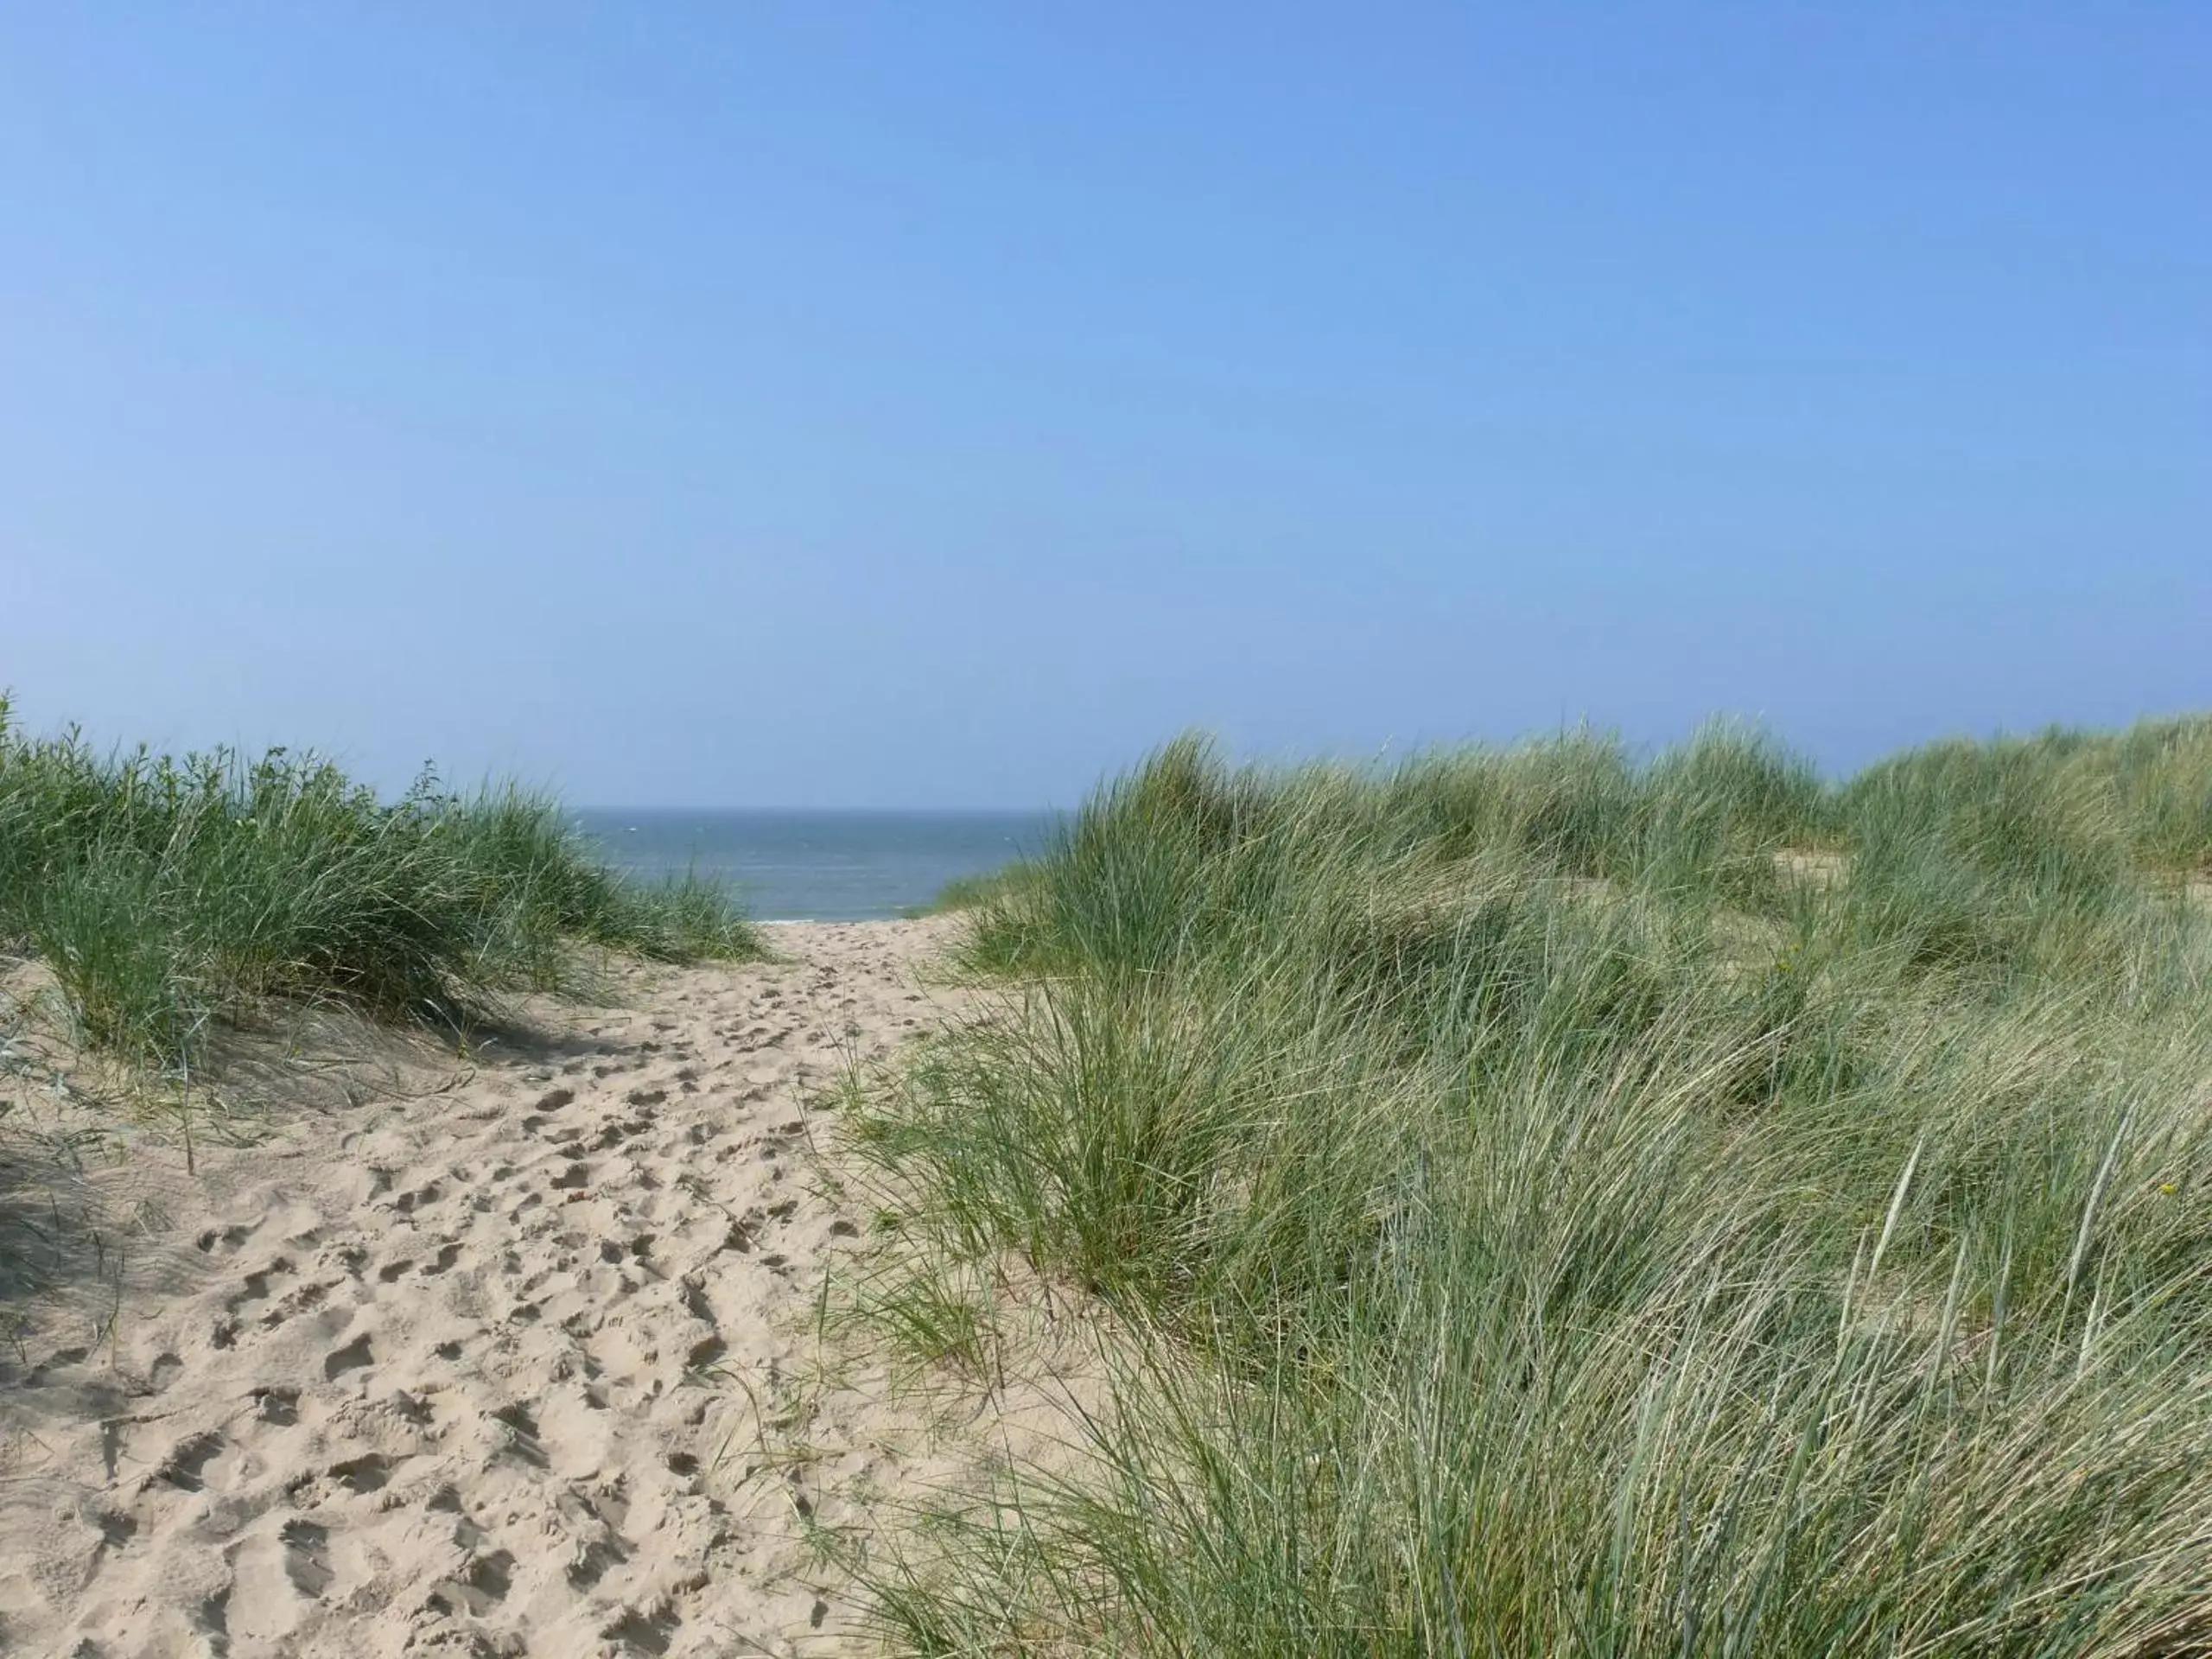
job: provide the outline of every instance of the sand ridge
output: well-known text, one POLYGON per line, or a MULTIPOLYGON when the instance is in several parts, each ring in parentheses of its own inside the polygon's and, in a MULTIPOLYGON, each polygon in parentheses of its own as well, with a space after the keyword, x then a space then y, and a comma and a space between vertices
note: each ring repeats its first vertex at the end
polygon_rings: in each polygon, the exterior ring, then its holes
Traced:
POLYGON ((806 1156, 830 1088, 851 1060, 876 1061, 941 1012, 916 970, 944 941, 944 922, 775 927, 776 963, 637 973, 626 1007, 569 1013, 536 1053, 493 1051, 451 1089, 289 1123, 263 1147, 209 1154, 173 1224, 182 1266, 155 1291, 124 1286, 108 1344, 12 1354, 0 1387, 0 1649, 94 1656, 456 1654, 554 1656, 827 1651, 849 1647, 853 1607, 804 1535, 817 1509, 898 1478, 906 1428, 899 1406, 849 1399, 842 1422, 813 1426, 836 1454, 790 1468, 757 1454, 807 1353, 807 1313, 829 1265, 862 1230, 806 1156))

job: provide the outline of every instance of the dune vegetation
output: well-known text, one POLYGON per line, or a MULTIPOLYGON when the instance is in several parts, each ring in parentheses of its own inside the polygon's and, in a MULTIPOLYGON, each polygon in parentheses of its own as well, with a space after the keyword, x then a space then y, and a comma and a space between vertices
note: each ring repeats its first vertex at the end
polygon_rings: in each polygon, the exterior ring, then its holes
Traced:
POLYGON ((946 883, 927 903, 906 908, 901 914, 908 919, 970 912, 1011 896, 1029 877, 1031 867, 1027 861, 1017 859, 995 870, 955 879, 946 883))
POLYGON ((991 1332, 987 1287, 1011 1258, 1093 1306, 1120 1337, 1079 1457, 947 1497, 897 1557, 869 1563, 886 1634, 915 1651, 1376 1654, 2174 1654, 2212 1649, 2212 721, 1915 749, 1836 784, 1758 733, 1724 725, 1646 761, 1595 735, 1422 757, 1392 768, 1232 769, 1183 741, 1100 791, 1019 880, 973 911, 967 966, 1006 988, 988 1014, 930 1043, 860 1108, 857 1141, 918 1268, 910 1325, 991 1332))
POLYGON ((73 734, 43 741, 15 731, 0 699, 0 950, 37 957, 50 969, 82 1037, 130 1060, 172 1072, 195 1065, 219 1029, 283 1004, 334 1003, 379 1018, 465 1029, 501 992, 560 988, 574 982, 580 947, 595 946, 669 960, 758 956, 759 937, 718 887, 689 880, 652 889, 626 884, 594 857, 550 798, 509 785, 461 794, 427 773, 400 799, 386 803, 327 760, 276 749, 255 760, 226 751, 177 759, 143 751, 100 753, 73 734))

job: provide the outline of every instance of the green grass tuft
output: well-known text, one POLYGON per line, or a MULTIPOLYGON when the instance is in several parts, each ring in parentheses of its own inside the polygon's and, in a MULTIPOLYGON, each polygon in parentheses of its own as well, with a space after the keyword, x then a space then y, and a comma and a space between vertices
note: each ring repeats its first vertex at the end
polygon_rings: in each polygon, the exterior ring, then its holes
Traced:
POLYGON ((2212 866, 2212 721, 1917 749, 1834 787, 1763 734, 1722 725, 1645 764, 1599 735, 1423 756, 1395 769, 1233 770, 1187 739, 1104 786, 1021 876, 973 911, 969 963, 1017 982, 999 1014, 930 1045, 862 1112, 856 1141, 920 1259, 944 1264, 944 1297, 1008 1251, 1109 1306, 1133 1338, 1080 1465, 958 1494, 903 1564, 874 1568, 885 1633, 918 1652, 2178 1654, 2212 1643, 2212 915, 2175 878, 2212 866))
POLYGON ((1016 860, 995 870, 956 879, 945 884, 928 903, 906 908, 901 913, 909 919, 976 911, 1004 899, 1020 890, 1031 874, 1027 861, 1016 860))
POLYGON ((0 699, 0 942, 46 960, 91 1039, 137 1061, 172 1070, 195 1064, 213 1029, 270 1001, 338 1001, 381 1018, 462 1026, 497 992, 567 985, 581 944, 675 961, 760 955, 759 938, 719 890, 694 880, 645 889, 626 884, 591 855, 550 799, 511 787, 461 795, 427 774, 398 802, 385 803, 325 760, 276 750, 254 761, 226 752, 184 757, 96 753, 74 734, 39 741, 14 731, 0 699))

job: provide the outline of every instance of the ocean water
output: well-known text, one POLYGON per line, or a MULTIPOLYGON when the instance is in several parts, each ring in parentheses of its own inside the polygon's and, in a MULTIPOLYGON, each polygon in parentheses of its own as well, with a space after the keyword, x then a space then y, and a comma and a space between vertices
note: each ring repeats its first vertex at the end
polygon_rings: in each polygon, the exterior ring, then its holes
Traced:
POLYGON ((760 919, 843 921, 889 918, 931 899, 954 879, 988 872, 1038 849, 1054 821, 1052 814, 1011 812, 652 810, 588 810, 575 814, 581 830, 601 844, 610 863, 628 874, 650 880, 691 870, 731 886, 750 913, 760 919))

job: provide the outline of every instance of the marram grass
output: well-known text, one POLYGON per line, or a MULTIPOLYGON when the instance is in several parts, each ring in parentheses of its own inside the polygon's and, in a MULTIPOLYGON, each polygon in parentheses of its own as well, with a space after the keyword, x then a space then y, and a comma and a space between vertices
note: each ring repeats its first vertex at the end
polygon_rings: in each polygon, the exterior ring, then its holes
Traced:
POLYGON ((652 889, 627 885, 590 855, 550 799, 511 787, 457 794, 428 774, 400 800, 385 803, 327 761, 276 750, 253 761, 226 752, 177 760, 142 751, 104 756, 75 737, 36 741, 12 730, 0 699, 0 947, 35 954, 50 966, 87 1037, 135 1060, 168 1069, 192 1065, 219 1027, 274 1002, 334 1001, 385 1018, 463 1026, 497 993, 569 984, 581 944, 674 960, 760 954, 757 934, 717 888, 689 880, 652 889))
POLYGON ((2212 726, 2174 721, 2124 734, 1931 747, 1831 787, 1764 736, 1725 726, 1645 765, 1595 737, 1422 758, 1392 770, 1231 771, 1186 741, 1104 788, 1014 887, 973 913, 969 963, 1008 985, 998 1014, 928 1046, 863 1112, 860 1141, 920 1259, 947 1263, 938 1298, 1007 1250, 1106 1306, 1128 1333, 1081 1459, 959 1494, 872 1573, 883 1633, 926 1653, 2158 1655, 2212 1651, 2212 917, 2185 881, 2212 865, 2212 726))

